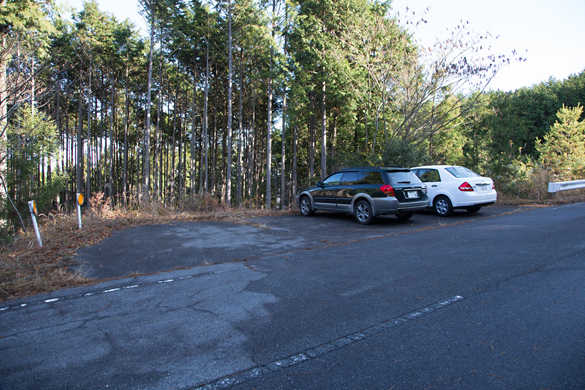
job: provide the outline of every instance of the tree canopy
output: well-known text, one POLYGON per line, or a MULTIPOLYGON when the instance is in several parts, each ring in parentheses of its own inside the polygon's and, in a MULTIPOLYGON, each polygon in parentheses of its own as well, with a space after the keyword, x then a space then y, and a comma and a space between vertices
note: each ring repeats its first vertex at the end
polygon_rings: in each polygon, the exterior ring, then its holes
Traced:
MULTIPOLYGON (((106 194, 113 206, 135 207, 156 201, 169 207, 197 203, 203 193, 227 204, 286 208, 294 204, 296 190, 339 167, 355 164, 415 164, 423 162, 459 163, 500 177, 523 157, 544 164, 559 126, 568 126, 565 116, 556 122, 557 111, 581 106, 585 97, 585 77, 582 73, 563 81, 552 80, 513 92, 487 92, 488 83, 500 68, 516 58, 484 51, 489 34, 475 35, 464 25, 454 27, 452 36, 431 47, 421 47, 396 16, 389 1, 363 0, 276 0, 268 1, 236 0, 209 2, 194 0, 140 0, 140 5, 148 26, 148 36, 141 36, 135 26, 99 9, 97 1, 89 0, 67 20, 51 2, 36 0, 3 0, 0 4, 0 29, 3 45, 0 60, 0 115, 2 131, 0 154, 5 220, 10 228, 11 216, 35 196, 49 209, 69 208, 75 193, 106 194)), ((578 108, 562 115, 583 116, 578 108)))

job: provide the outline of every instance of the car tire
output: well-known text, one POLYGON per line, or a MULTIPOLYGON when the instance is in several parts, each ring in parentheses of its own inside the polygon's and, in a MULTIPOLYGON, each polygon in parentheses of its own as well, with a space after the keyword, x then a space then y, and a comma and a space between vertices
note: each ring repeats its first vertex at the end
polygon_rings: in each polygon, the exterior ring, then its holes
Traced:
POLYGON ((402 221, 404 221, 410 219, 414 214, 414 212, 402 212, 395 214, 398 219, 402 221))
POLYGON ((354 211, 355 216, 358 223, 365 225, 367 225, 371 223, 373 219, 372 210, 371 206, 369 202, 365 200, 361 200, 356 203, 354 211))
POLYGON ((435 211, 436 214, 442 217, 446 217, 451 215, 453 211, 453 209, 451 201, 445 196, 439 196, 435 198, 433 207, 435 211))
POLYGON ((471 206, 473 207, 468 207, 467 206, 466 211, 470 213, 474 213, 478 212, 481 208, 481 206, 471 206))
POLYGON ((300 198, 299 205, 301 213, 305 216, 310 216, 314 214, 315 210, 313 209, 311 201, 308 196, 303 196, 300 198))

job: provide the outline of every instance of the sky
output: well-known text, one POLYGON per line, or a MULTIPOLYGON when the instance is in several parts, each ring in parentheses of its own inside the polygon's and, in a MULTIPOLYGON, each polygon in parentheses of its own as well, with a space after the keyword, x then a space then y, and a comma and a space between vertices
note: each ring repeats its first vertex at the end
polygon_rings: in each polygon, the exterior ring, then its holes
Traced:
POLYGON ((492 48, 494 53, 510 56, 514 50, 527 61, 514 63, 502 69, 492 81, 489 87, 494 90, 512 91, 524 87, 528 87, 548 80, 552 77, 560 81, 572 74, 578 74, 585 70, 585 24, 582 19, 585 15, 585 0, 492 0, 488 1, 468 0, 393 0, 393 10, 404 13, 407 6, 417 14, 422 16, 425 9, 429 8, 424 18, 428 22, 414 32, 414 36, 425 45, 433 44, 437 36, 447 37, 446 28, 452 29, 456 24, 469 22, 475 32, 482 34, 488 32, 498 39, 493 40, 492 48))
MULTIPOLYGON (((494 38, 491 42, 492 52, 497 55, 502 54, 511 57, 514 50, 527 61, 515 62, 501 70, 489 85, 489 89, 507 91, 511 91, 524 87, 530 87, 553 78, 562 81, 572 74, 578 74, 585 70, 585 24, 582 20, 585 15, 585 0, 492 0, 488 1, 470 0, 393 0, 393 10, 404 15, 408 6, 411 20, 413 10, 417 20, 419 15, 428 22, 411 31, 423 46, 431 46, 439 36, 445 38, 460 22, 469 23, 473 31, 479 34, 490 33, 494 38)), ((99 8, 113 14, 121 21, 128 18, 141 28, 142 34, 147 35, 144 19, 138 14, 139 6, 137 0, 98 0, 99 8)), ((67 0, 77 10, 82 10, 82 0, 67 0)))

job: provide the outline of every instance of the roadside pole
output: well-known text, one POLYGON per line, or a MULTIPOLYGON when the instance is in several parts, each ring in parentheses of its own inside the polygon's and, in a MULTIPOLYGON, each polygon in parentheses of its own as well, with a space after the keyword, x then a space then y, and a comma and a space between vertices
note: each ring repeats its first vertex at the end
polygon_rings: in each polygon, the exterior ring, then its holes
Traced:
POLYGON ((31 213, 31 216, 36 236, 40 246, 41 247, 43 246, 36 218, 36 214, 37 212, 36 207, 36 203, 34 200, 28 202, 29 209, 31 213))
POLYGON ((78 223, 80 231, 82 229, 81 210, 81 205, 83 204, 84 198, 83 194, 81 193, 77 193, 77 207, 78 223))

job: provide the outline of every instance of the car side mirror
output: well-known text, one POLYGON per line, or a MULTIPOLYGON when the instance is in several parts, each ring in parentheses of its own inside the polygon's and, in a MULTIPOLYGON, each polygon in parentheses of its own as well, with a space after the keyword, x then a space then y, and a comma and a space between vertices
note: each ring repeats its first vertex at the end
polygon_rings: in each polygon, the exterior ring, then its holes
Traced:
POLYGON ((323 187, 323 184, 321 182, 317 182, 316 185, 316 186, 321 187, 323 187))

